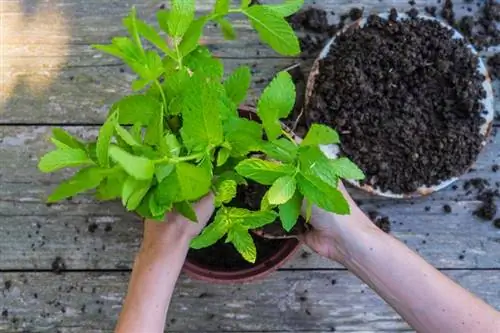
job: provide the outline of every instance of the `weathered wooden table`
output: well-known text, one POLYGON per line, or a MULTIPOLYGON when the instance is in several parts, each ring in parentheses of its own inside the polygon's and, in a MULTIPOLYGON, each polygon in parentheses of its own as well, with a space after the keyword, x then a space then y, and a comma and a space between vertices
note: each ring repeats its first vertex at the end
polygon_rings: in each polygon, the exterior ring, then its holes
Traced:
MULTIPOLYGON (((101 204, 84 195, 48 207, 43 198, 66 173, 47 175, 38 172, 36 166, 38 157, 49 149, 48 138, 53 127, 62 125, 69 130, 85 137, 94 136, 111 103, 127 92, 132 76, 117 59, 99 54, 89 46, 93 43, 108 43, 112 36, 125 34, 120 22, 135 1, 131 0, 1 0, 0 5, 0 93, 0 290, 0 332, 109 332, 113 329, 127 285, 131 266, 141 238, 141 222, 133 215, 125 213, 118 203, 101 204)), ((169 315, 168 328, 170 332, 394 332, 412 331, 401 318, 366 286, 342 268, 303 250, 290 264, 265 280, 248 285, 214 286, 181 277, 169 315)), ((479 222, 471 213, 479 204, 474 195, 461 190, 464 180, 476 177, 486 178, 493 185, 500 180, 500 173, 492 172, 492 165, 500 162, 500 138, 493 137, 473 169, 458 182, 459 190, 447 189, 426 198, 408 201, 397 201, 367 196, 354 191, 366 210, 375 208, 392 220, 392 233, 445 273, 500 309, 500 230, 485 222, 479 222), (452 213, 443 214, 443 204, 451 205, 452 213)), ((240 64, 256 65, 254 73, 253 99, 274 73, 296 61, 279 57, 260 43, 242 18, 234 17, 240 38, 234 42, 223 41, 214 25, 208 27, 206 40, 230 69, 240 64)), ((367 0, 362 3, 366 12, 394 7, 408 9, 407 1, 367 0)), ((162 3, 149 1, 136 1, 141 17, 154 22, 155 11, 162 3)), ((321 1, 321 6, 340 14, 359 4, 344 0, 321 1)), ((478 9, 474 4, 454 4, 457 10, 478 9)), ((198 4, 200 12, 208 11, 213 0, 198 4)), ((417 0, 418 9, 436 2, 417 0)))

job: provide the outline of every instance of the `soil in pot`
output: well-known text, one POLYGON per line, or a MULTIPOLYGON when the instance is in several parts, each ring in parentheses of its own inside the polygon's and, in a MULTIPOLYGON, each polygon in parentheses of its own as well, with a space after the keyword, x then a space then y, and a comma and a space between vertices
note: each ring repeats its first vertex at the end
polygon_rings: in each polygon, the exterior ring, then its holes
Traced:
MULTIPOLYGON (((204 249, 196 250, 191 249, 188 254, 188 258, 191 262, 195 262, 200 265, 218 271, 236 271, 249 268, 265 261, 275 254, 283 245, 286 240, 272 239, 266 239, 252 234, 257 250, 257 259, 255 265, 244 260, 241 255, 237 252, 232 244, 226 244, 223 238, 213 245, 204 249)), ((264 185, 249 182, 248 186, 242 186, 238 188, 238 193, 235 199, 228 206, 244 208, 252 210, 259 210, 261 200, 267 189, 264 185)))
POLYGON ((464 40, 452 39, 453 32, 441 26, 438 22, 416 18, 401 21, 387 20, 371 15, 363 28, 351 28, 338 37, 328 56, 320 62, 318 75, 306 112, 308 122, 319 122, 337 129, 341 135, 341 151, 362 168, 367 176, 365 183, 385 192, 390 191, 397 194, 415 192, 420 186, 431 186, 460 175, 475 161, 485 139, 478 129, 484 121, 481 115, 483 106, 480 100, 486 96, 482 84, 484 77, 477 72, 478 59, 467 47, 464 40))

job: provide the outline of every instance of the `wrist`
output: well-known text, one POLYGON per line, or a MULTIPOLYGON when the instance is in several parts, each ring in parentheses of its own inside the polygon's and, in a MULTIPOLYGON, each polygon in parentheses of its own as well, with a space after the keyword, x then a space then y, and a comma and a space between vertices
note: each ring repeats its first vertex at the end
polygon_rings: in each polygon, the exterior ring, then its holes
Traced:
POLYGON ((178 224, 174 223, 145 220, 144 223, 148 223, 149 227, 147 232, 145 232, 141 248, 141 252, 155 252, 159 251, 161 252, 170 251, 174 252, 178 250, 184 250, 188 249, 192 238, 183 227, 178 224))

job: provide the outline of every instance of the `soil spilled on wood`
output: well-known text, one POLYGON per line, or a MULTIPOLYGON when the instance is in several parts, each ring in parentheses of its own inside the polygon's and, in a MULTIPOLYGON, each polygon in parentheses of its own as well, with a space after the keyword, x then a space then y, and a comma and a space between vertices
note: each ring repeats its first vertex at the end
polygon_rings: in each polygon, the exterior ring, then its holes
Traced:
MULTIPOLYGON (((236 250, 232 244, 224 242, 224 237, 215 244, 205 249, 195 250, 191 249, 188 254, 189 260, 198 264, 217 271, 232 271, 250 268, 254 265, 244 260, 240 254, 236 250)), ((237 196, 230 204, 230 206, 244 208, 252 210, 259 210, 261 200, 267 189, 266 187, 255 183, 249 183, 248 187, 239 187, 237 196)), ((262 263, 268 259, 278 251, 285 241, 283 240, 269 240, 252 234, 257 250, 257 260, 255 265, 262 263)))
POLYGON ((350 29, 337 38, 336 44, 326 59, 321 62, 314 95, 307 107, 306 117, 309 123, 320 122, 337 129, 341 135, 343 153, 360 166, 367 176, 365 182, 383 191, 391 191, 395 193, 409 193, 424 185, 431 186, 449 178, 461 175, 474 162, 485 138, 478 131, 483 121, 479 113, 483 111, 479 100, 486 95, 481 83, 485 79, 475 71, 479 60, 465 45, 463 40, 451 39, 452 33, 436 22, 417 19, 411 19, 400 22, 388 21, 372 15, 368 19, 367 25, 361 29, 350 29))

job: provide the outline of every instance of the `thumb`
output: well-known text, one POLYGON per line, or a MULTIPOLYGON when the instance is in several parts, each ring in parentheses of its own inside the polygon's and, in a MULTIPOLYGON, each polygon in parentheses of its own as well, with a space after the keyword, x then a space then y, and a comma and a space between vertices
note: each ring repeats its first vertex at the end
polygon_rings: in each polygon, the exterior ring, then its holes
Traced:
POLYGON ((196 203, 194 204, 193 209, 195 210, 198 220, 198 222, 204 225, 208 222, 213 213, 215 208, 214 203, 214 196, 211 192, 201 199, 196 203))

